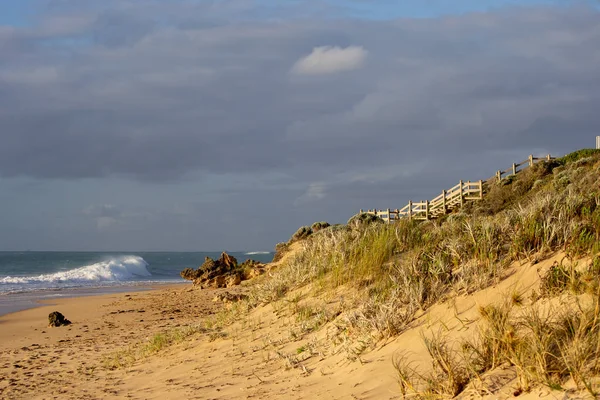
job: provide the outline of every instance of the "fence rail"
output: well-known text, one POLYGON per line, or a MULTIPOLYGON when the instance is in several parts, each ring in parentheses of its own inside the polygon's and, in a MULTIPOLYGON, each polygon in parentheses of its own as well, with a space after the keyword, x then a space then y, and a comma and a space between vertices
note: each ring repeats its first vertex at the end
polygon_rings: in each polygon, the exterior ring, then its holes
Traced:
POLYGON ((381 218, 388 223, 404 218, 419 220, 426 220, 437 218, 450 212, 455 209, 463 206, 466 201, 475 201, 483 199, 485 192, 483 186, 495 180, 499 182, 504 178, 516 174, 538 162, 547 161, 554 159, 549 153, 546 157, 540 158, 530 155, 527 160, 517 163, 513 163, 510 169, 497 171, 496 174, 485 181, 461 181, 456 185, 447 190, 443 190, 441 194, 430 200, 415 202, 411 201, 404 207, 400 209, 389 209, 385 210, 371 209, 365 211, 361 209, 359 213, 367 213, 381 218))
POLYGON ((495 179, 499 182, 505 177, 515 175, 524 169, 532 166, 536 163, 543 161, 550 161, 556 159, 549 154, 545 157, 540 158, 538 157, 533 157, 533 155, 530 155, 527 160, 525 160, 519 163, 513 163, 511 168, 504 170, 498 170, 495 175, 487 179, 486 183, 495 179))

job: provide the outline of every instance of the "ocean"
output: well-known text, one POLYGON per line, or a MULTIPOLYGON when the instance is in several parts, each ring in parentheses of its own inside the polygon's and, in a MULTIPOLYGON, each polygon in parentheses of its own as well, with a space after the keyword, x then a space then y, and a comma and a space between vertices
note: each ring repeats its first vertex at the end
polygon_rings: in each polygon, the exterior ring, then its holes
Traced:
MULTIPOLYGON (((157 284, 180 283, 185 282, 178 273, 185 268, 196 268, 202 264, 206 256, 216 259, 220 256, 220 252, 31 252, 0 252, 0 315, 34 306, 36 301, 51 298, 98 294, 130 290, 157 284)), ((251 259, 263 262, 270 262, 273 256, 271 252, 227 252, 241 262, 251 259)))

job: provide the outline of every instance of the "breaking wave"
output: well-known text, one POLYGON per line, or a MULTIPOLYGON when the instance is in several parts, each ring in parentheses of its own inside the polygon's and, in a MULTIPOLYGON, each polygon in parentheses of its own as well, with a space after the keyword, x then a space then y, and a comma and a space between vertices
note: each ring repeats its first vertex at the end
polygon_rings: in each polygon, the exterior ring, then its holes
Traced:
POLYGON ((64 284, 77 285, 88 285, 96 283, 104 283, 129 281, 151 276, 147 268, 149 264, 141 257, 137 256, 120 256, 92 264, 69 270, 34 276, 9 276, 0 278, 0 284, 13 285, 30 285, 54 287, 64 284))

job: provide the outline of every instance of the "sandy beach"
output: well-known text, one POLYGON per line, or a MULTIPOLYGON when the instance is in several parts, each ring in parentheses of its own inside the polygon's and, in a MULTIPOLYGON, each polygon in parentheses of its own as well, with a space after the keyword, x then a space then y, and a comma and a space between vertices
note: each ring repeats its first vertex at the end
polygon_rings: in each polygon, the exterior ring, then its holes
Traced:
POLYGON ((389 359, 376 352, 362 358, 360 362, 352 362, 343 354, 326 358, 310 352, 297 354, 303 340, 289 340, 290 321, 268 306, 253 311, 249 317, 232 325, 221 335, 214 332, 199 333, 129 366, 112 370, 106 367, 108 359, 117 352, 148 341, 154 334, 197 323, 219 311, 223 304, 212 300, 218 294, 232 289, 198 290, 186 284, 149 291, 60 299, 46 305, 0 317, 0 399, 92 399, 109 398, 158 399, 305 398, 357 398, 388 399, 397 398, 397 385, 389 359), (71 326, 47 328, 48 314, 57 309, 73 322, 71 326), (385 373, 375 373, 385 364, 385 373))
POLYGON ((191 290, 189 286, 175 285, 144 292, 140 291, 73 298, 64 298, 44 301, 52 304, 0 316, 0 352, 1 356, 0 387, 0 397, 12 399, 33 398, 100 398, 119 394, 118 384, 122 370, 114 374, 102 367, 103 357, 119 348, 138 343, 158 332, 168 330, 196 320, 200 317, 214 313, 217 306, 210 300, 215 293, 191 290), (69 327, 48 328, 48 314, 57 309, 73 322, 69 327))
MULTIPOLYGON (((149 291, 60 299, 46 305, 0 317, 0 399, 98 399, 107 398, 154 399, 401 399, 402 395, 393 364, 394 355, 408 353, 416 364, 425 366, 429 363, 421 338, 421 332, 432 332, 443 327, 459 337, 472 334, 476 328, 477 305, 499 300, 507 291, 519 286, 518 282, 535 282, 536 268, 528 265, 495 287, 436 306, 416 320, 409 329, 394 339, 380 342, 372 349, 364 349, 357 344, 331 343, 336 323, 329 323, 310 334, 298 334, 301 324, 285 306, 273 304, 258 307, 222 329, 209 325, 228 304, 212 301, 220 292, 240 293, 248 288, 202 290, 188 285, 169 286, 149 291), (201 329, 179 342, 124 365, 115 365, 116 355, 130 353, 158 333, 173 332, 179 328, 204 325, 210 329, 201 329), (69 327, 47 328, 47 315, 57 309, 73 322, 69 327)), ((507 370, 495 377, 499 386, 492 398, 512 398, 513 370, 507 370)), ((543 387, 519 398, 556 397, 543 387)), ((481 393, 474 389, 463 392, 461 398, 482 398, 481 393)), ((326 298, 327 306, 337 307, 340 298, 326 298)), ((542 268, 552 263, 551 259, 542 262, 542 268)))

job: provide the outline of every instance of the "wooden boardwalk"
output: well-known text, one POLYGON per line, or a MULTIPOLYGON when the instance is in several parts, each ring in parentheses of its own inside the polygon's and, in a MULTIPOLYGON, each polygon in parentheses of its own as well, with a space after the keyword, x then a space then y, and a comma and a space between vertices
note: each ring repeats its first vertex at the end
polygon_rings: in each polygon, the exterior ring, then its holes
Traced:
POLYGON ((449 189, 443 190, 441 194, 430 200, 416 202, 410 201, 406 206, 401 209, 390 209, 384 210, 370 209, 365 211, 361 209, 359 213, 365 213, 378 216, 388 223, 404 218, 419 220, 427 220, 436 218, 447 214, 458 208, 462 207, 467 201, 475 201, 483 199, 485 194, 484 187, 485 183, 496 181, 500 182, 504 178, 514 175, 538 162, 545 161, 549 161, 553 159, 550 155, 542 158, 533 157, 531 154, 527 160, 517 163, 513 163, 510 169, 496 171, 495 175, 485 181, 461 181, 456 185, 449 189))

